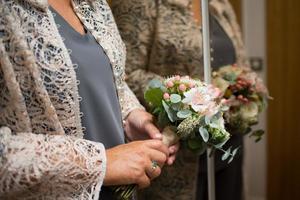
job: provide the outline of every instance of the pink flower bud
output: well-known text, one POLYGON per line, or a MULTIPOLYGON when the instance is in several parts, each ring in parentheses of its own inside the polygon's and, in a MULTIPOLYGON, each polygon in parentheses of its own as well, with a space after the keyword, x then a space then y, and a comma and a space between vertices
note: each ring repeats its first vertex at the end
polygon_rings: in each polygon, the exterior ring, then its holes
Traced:
POLYGON ((168 88, 172 88, 174 85, 174 84, 171 80, 167 82, 166 85, 168 88))
POLYGON ((168 93, 164 93, 163 97, 165 100, 169 100, 170 99, 170 95, 168 93))
POLYGON ((189 85, 190 88, 194 88, 195 86, 196 85, 192 82, 190 82, 189 85))
POLYGON ((220 89, 219 88, 215 88, 215 95, 216 97, 220 97, 222 93, 220 89))
POLYGON ((179 90, 182 92, 186 91, 187 88, 186 87, 184 84, 180 84, 179 86, 179 90))
POLYGON ((180 81, 181 77, 178 75, 176 75, 175 78, 176 81, 180 81))

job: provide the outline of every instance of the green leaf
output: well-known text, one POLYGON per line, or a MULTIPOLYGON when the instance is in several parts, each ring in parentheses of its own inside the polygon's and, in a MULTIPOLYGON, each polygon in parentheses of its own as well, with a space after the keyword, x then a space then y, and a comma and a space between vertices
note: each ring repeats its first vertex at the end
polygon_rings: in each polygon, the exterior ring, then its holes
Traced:
POLYGON ((182 110, 178 112, 177 113, 177 117, 181 119, 185 119, 191 116, 192 115, 192 111, 188 110, 182 110))
POLYGON ((232 84, 234 84, 237 78, 237 75, 234 73, 228 73, 224 75, 224 79, 228 81, 232 84))
POLYGON ((264 135, 264 130, 257 130, 253 132, 249 137, 255 137, 255 141, 256 143, 260 141, 261 140, 263 135, 264 135))
POLYGON ((228 159, 228 164, 229 164, 233 161, 234 157, 235 156, 231 156, 229 160, 228 159))
POLYGON ((159 127, 163 127, 167 126, 170 122, 170 121, 166 112, 164 111, 163 111, 159 113, 157 121, 159 127))
POLYGON ((224 161, 228 159, 229 157, 230 155, 231 157, 231 146, 227 151, 226 150, 222 156, 222 161, 224 161))
POLYGON ((159 88, 163 87, 163 85, 161 81, 157 79, 154 79, 150 81, 148 85, 150 89, 151 88, 159 88))
POLYGON ((234 157, 237 153, 239 149, 239 147, 235 148, 232 152, 232 157, 234 157))
POLYGON ((211 123, 211 117, 207 116, 205 116, 205 124, 208 125, 211 123))
POLYGON ((188 143, 189 148, 194 150, 197 149, 201 148, 203 145, 202 141, 195 139, 190 139, 189 138, 188 143))
POLYGON ((176 94, 171 94, 170 99, 171 102, 175 104, 181 102, 182 99, 180 95, 176 94))
POLYGON ((169 106, 175 111, 179 111, 181 109, 182 105, 181 103, 175 103, 174 105, 174 103, 169 106))
POLYGON ((229 139, 228 137, 228 139, 221 143, 214 145, 214 147, 218 149, 223 147, 227 142, 229 139))
POLYGON ((145 93, 144 97, 146 101, 146 102, 150 104, 150 106, 154 107, 158 107, 162 105, 163 93, 159 88, 151 88, 153 89, 148 89, 145 93))
POLYGON ((199 130, 199 132, 204 142, 208 142, 209 138, 209 134, 207 130, 208 129, 206 129, 202 127, 200 127, 199 130))
POLYGON ((257 130, 253 132, 250 137, 252 136, 256 137, 260 137, 264 135, 264 130, 257 130))
POLYGON ((176 116, 170 108, 165 101, 162 101, 162 104, 167 114, 169 119, 171 122, 175 122, 176 120, 176 116))

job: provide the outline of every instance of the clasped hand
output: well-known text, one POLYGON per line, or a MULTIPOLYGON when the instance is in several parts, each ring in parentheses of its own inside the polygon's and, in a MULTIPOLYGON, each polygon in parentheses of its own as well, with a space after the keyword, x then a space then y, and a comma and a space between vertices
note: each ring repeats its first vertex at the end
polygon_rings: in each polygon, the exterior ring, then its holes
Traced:
POLYGON ((127 138, 132 142, 109 149, 106 151, 107 157, 107 168, 104 181, 104 185, 120 185, 137 184, 141 189, 149 186, 151 180, 159 176, 161 172, 161 169, 164 165, 166 163, 170 165, 175 161, 176 155, 179 148, 179 143, 169 147, 163 144, 161 133, 153 123, 153 116, 145 111, 138 109, 131 112, 127 118, 124 127, 127 138), (158 162, 158 167, 153 168, 153 161, 158 162))

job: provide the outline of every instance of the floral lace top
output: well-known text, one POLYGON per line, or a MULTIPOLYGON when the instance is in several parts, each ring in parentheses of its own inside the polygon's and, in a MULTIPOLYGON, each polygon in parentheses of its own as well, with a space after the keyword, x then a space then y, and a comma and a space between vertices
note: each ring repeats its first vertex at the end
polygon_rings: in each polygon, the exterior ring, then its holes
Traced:
MULTIPOLYGON (((63 200, 74 199, 98 199, 99 192, 104 178, 106 163, 105 150, 102 144, 88 141, 83 139, 83 133, 81 123, 79 106, 78 83, 68 50, 64 45, 63 40, 58 31, 52 15, 48 8, 47 0, 0 0, 0 152, 0 199, 59 199, 63 200)), ((111 63, 115 82, 122 111, 123 119, 134 109, 141 106, 124 81, 125 47, 120 37, 109 7, 105 0, 73 0, 73 6, 76 13, 84 25, 92 34, 104 49, 111 63)))
MULTIPOLYGON (((202 39, 200 28, 195 22, 191 8, 192 0, 112 0, 112 8, 119 30, 128 50, 127 53, 126 70, 128 76, 126 81, 142 103, 145 89, 151 79, 164 77, 177 74, 182 75, 189 75, 195 78, 199 78, 203 77, 202 39)), ((169 167, 165 167, 161 176, 152 183, 150 188, 143 191, 140 196, 142 200, 158 199, 163 200, 191 200, 195 199, 198 170, 198 157, 182 148, 174 165, 169 167)), ((228 0, 210 0, 210 12, 226 32, 233 44, 236 56, 237 63, 241 65, 247 65, 244 48, 239 27, 232 7, 228 0)))

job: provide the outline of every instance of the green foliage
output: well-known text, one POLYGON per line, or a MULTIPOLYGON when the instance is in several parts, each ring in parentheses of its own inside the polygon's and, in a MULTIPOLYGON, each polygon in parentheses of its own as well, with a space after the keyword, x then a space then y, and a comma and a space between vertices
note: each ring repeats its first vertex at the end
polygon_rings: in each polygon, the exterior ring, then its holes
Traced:
POLYGON ((207 145, 199 138, 191 138, 186 141, 186 147, 193 152, 198 155, 199 155, 203 154, 206 150, 207 149, 207 145))
POLYGON ((181 119, 185 119, 191 116, 192 115, 192 111, 185 109, 186 110, 181 110, 178 112, 177 113, 177 117, 181 119))
POLYGON ((177 94, 172 94, 171 93, 170 100, 173 104, 177 104, 177 103, 181 102, 181 96, 177 94))
POLYGON ((234 84, 237 78, 237 75, 234 73, 228 73, 224 75, 224 79, 228 81, 232 84, 234 84))
POLYGON ((170 121, 166 112, 164 111, 160 111, 158 115, 157 122, 159 127, 163 128, 170 124, 170 121))
POLYGON ((167 114, 169 119, 171 122, 175 122, 177 118, 175 111, 169 107, 169 105, 164 101, 162 101, 162 104, 167 114))
POLYGON ((259 142, 262 138, 262 137, 264 134, 264 130, 258 130, 254 131, 254 132, 250 134, 250 137, 255 137, 255 142, 259 142))
POLYGON ((161 81, 157 79, 154 79, 150 81, 148 85, 149 88, 159 88, 163 87, 163 85, 161 81))
POLYGON ((150 88, 152 89, 148 89, 145 93, 144 96, 145 100, 149 103, 150 106, 156 108, 156 107, 160 107, 162 105, 163 93, 161 90, 162 89, 156 88, 150 88))
POLYGON ((204 142, 208 142, 209 138, 209 134, 207 130, 208 129, 203 128, 205 127, 200 127, 199 130, 199 132, 204 142))

